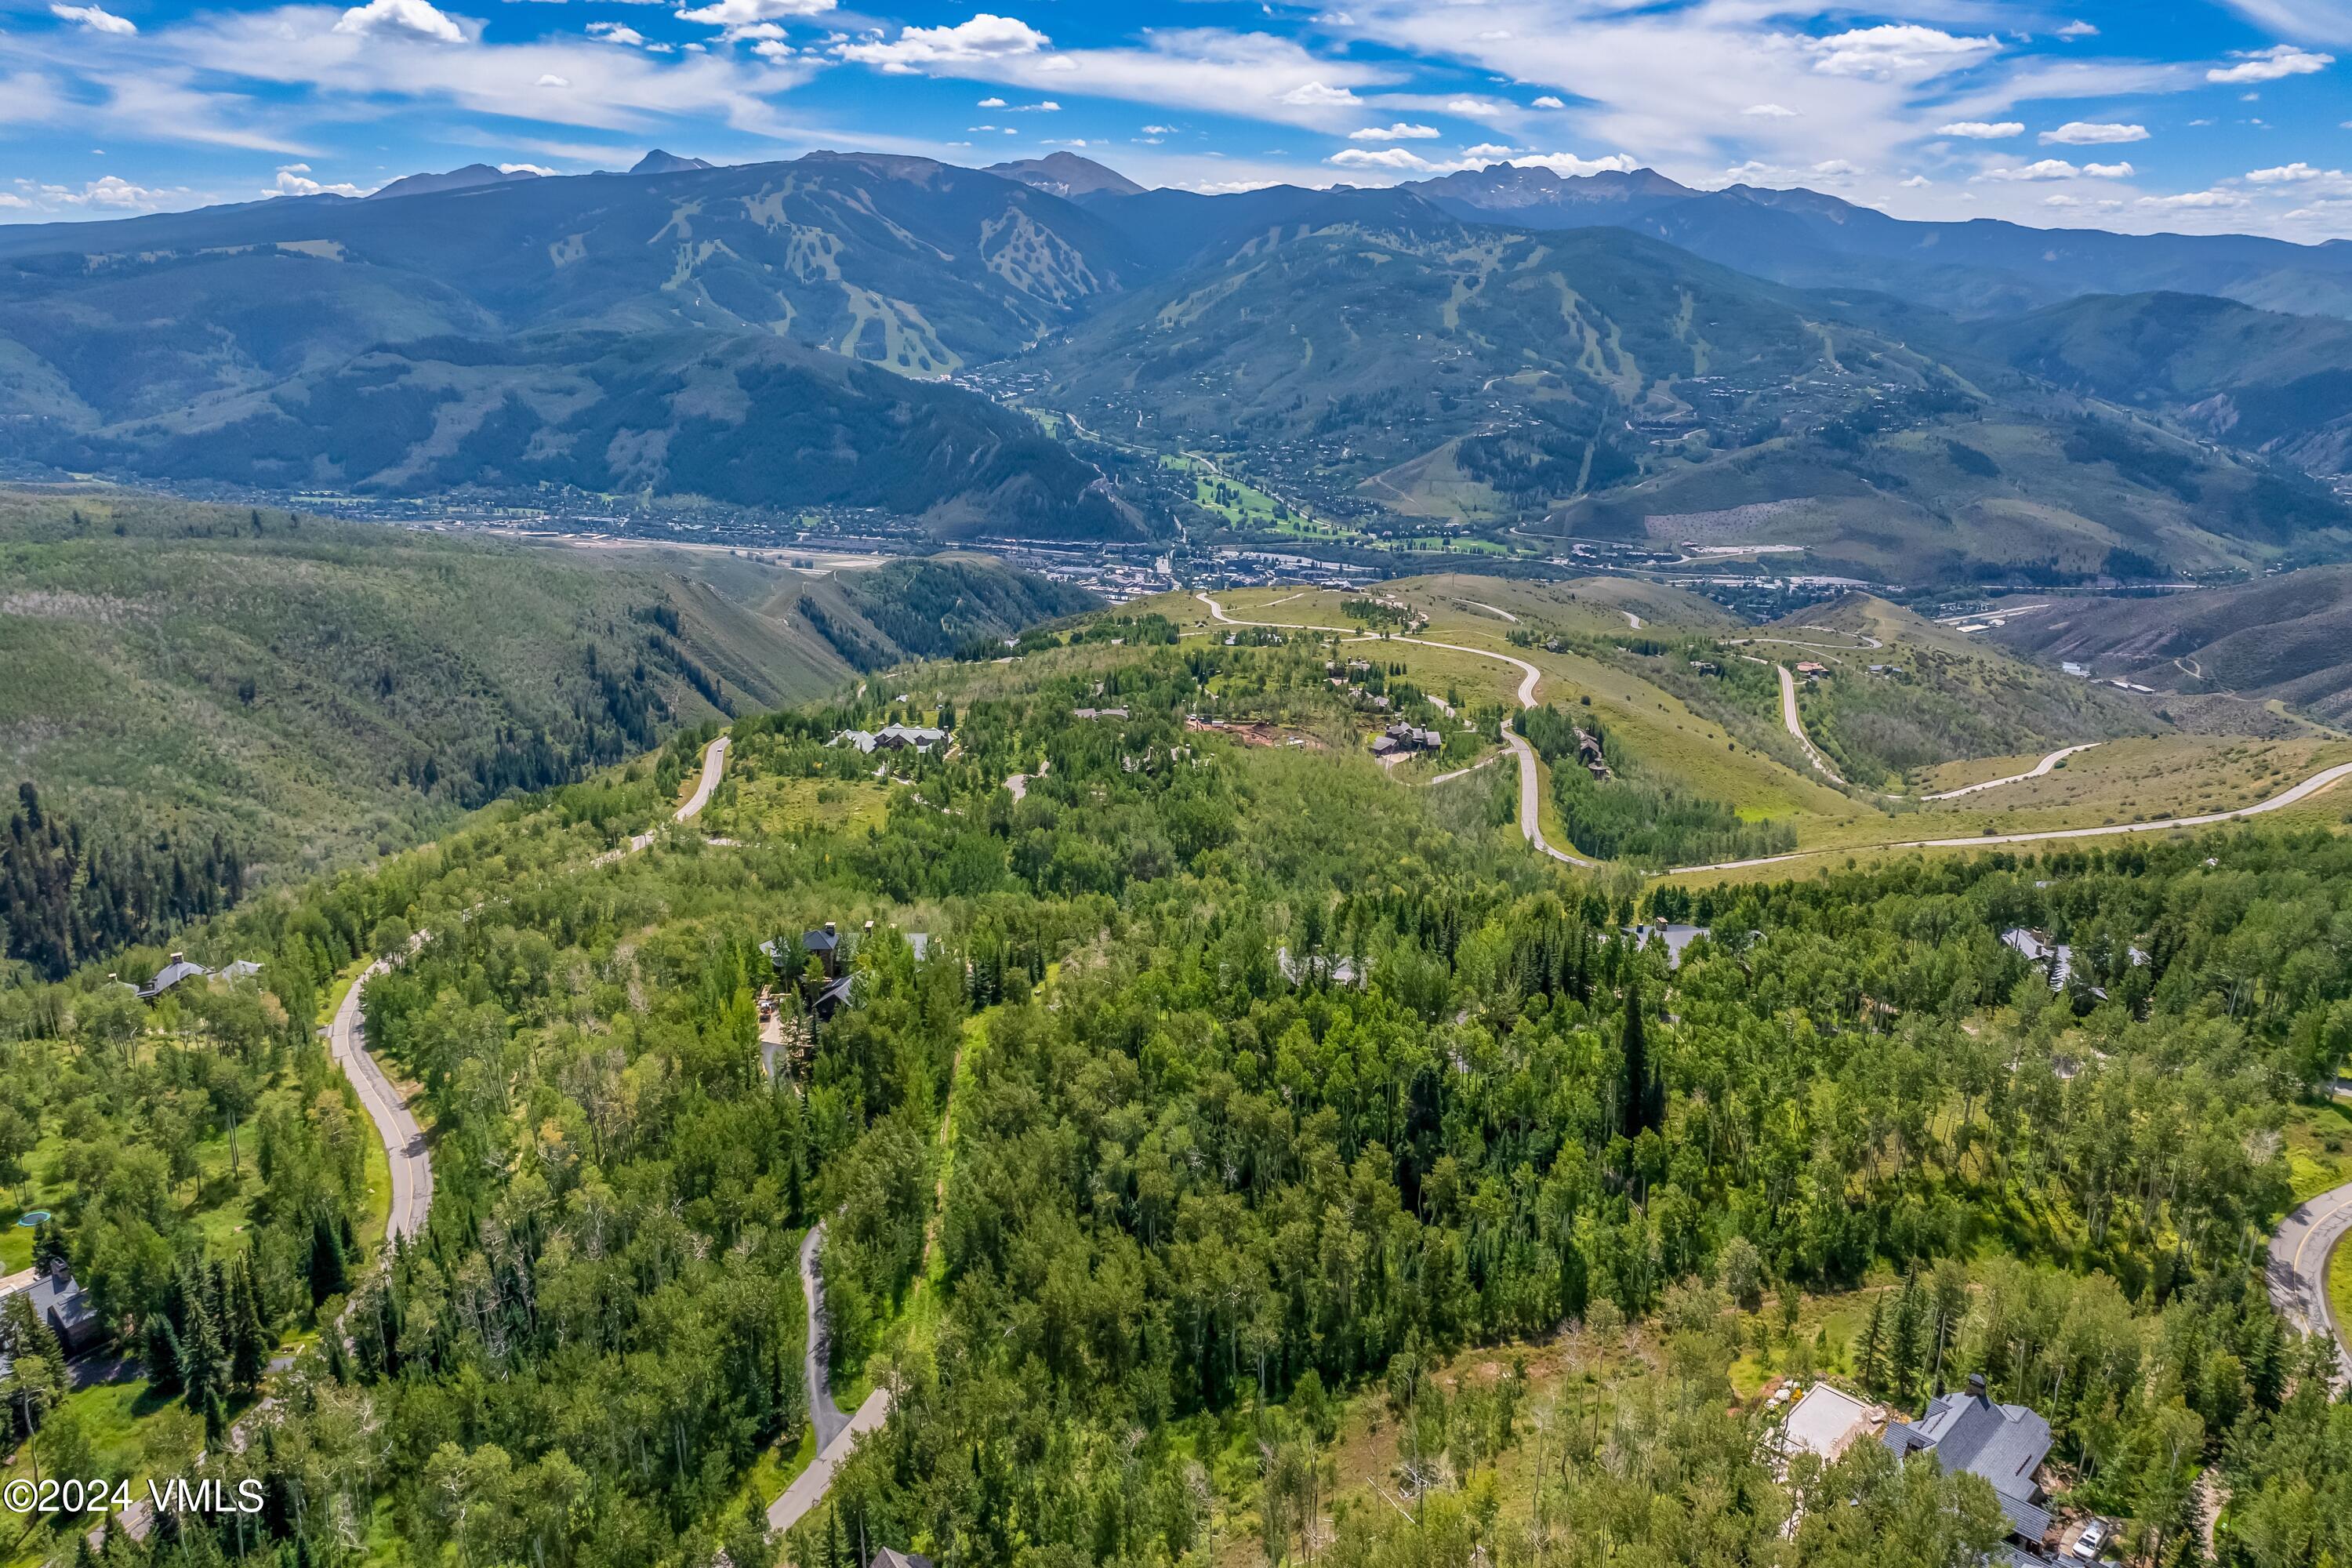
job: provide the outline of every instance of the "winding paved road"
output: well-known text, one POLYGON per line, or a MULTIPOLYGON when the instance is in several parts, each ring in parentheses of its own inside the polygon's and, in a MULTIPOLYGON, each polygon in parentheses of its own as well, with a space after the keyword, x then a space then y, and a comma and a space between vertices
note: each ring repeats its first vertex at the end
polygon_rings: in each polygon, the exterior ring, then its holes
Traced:
POLYGON ((807 1468, 769 1506, 765 1513, 771 1530, 786 1531, 806 1515, 824 1496, 840 1464, 852 1453, 859 1437, 882 1426, 892 1403, 887 1388, 874 1388, 854 1415, 844 1415, 834 1400, 830 1387, 821 1275, 817 1264, 824 1226, 820 1221, 805 1236, 798 1256, 807 1318, 804 1365, 810 1418, 818 1451, 807 1468))
MULTIPOLYGON (((731 737, 722 732, 705 747, 701 773, 692 795, 674 812, 671 820, 680 825, 699 815, 720 781, 731 737)), ((603 866, 649 847, 660 835, 660 827, 633 836, 625 847, 604 851, 592 859, 591 866, 603 866)))
POLYGON ((331 1052, 354 1088, 385 1149, 391 1172, 392 1197, 383 1239, 388 1249, 400 1237, 415 1237, 421 1229, 429 1210, 433 1188, 431 1165, 419 1126, 382 1068, 364 1047, 362 993, 368 982, 392 967, 388 960, 378 959, 352 984, 334 1015, 328 1030, 331 1052))
MULTIPOLYGON (((1598 863, 1553 846, 1544 838, 1539 825, 1540 771, 1531 745, 1507 722, 1502 730, 1502 737, 1518 758, 1520 772, 1520 829, 1525 839, 1542 853, 1560 862, 1587 868, 1597 868, 1598 863)), ((1529 661, 1482 648, 1405 636, 1395 636, 1384 640, 1454 651, 1509 665, 1523 675, 1516 698, 1521 709, 1534 706, 1541 671, 1529 661)), ((1203 591, 1193 596, 1208 606, 1215 621, 1230 625, 1330 632, 1350 641, 1383 640, 1362 634, 1355 628, 1237 619, 1228 615, 1218 601, 1203 591)))
MULTIPOLYGON (((1960 798, 1976 793, 2048 775, 2065 758, 2095 747, 2103 742, 2088 742, 2063 747, 2042 757, 2033 768, 2025 773, 1986 781, 1948 791, 1917 796, 1892 795, 1867 791, 1878 799, 1942 801, 1960 798)), ((1835 772, 1801 726, 1793 676, 1786 665, 1775 665, 1780 688, 1783 725, 1800 745, 1814 767, 1832 783, 1843 787, 1853 787, 1835 772)))
POLYGON ((2233 810, 2138 823, 2109 825, 2081 828, 1906 841, 1869 845, 1838 845, 1750 859, 1672 868, 1668 874, 1727 870, 1792 861, 1823 854, 1910 848, 1986 847, 2154 832, 2201 826, 2251 817, 2294 805, 2352 774, 2352 763, 2329 767, 2265 801, 2233 810))
POLYGON ((2330 1256, 2352 1228, 2352 1184, 2321 1194, 2289 1213, 2270 1243, 2267 1284, 2273 1306, 2305 1333, 2326 1331, 2337 1340, 2338 1384, 2352 1380, 2352 1351, 2345 1346, 2342 1326, 2336 1322, 2328 1302, 2326 1279, 2330 1256))

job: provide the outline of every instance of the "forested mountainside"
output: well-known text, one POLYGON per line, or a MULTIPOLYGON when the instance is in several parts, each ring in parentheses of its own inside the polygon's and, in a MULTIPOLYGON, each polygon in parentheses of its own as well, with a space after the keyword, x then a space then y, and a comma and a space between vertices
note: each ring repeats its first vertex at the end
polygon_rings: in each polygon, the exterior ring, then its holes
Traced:
MULTIPOLYGON (((2118 1519, 2129 1551, 2162 1558, 2210 1534, 2224 1563, 2313 1568, 2352 1547, 2347 1408, 2327 1402, 2329 1352, 2273 1313, 2257 1264, 2267 1228, 2343 1145, 2310 1093, 2345 1056, 2352 850, 2339 835, 2290 827, 1948 858, 1739 885, 1565 873, 1519 845, 1506 769, 1414 788, 1349 748, 1278 742, 1330 696, 1318 633, 1199 642, 1133 616, 1016 658, 906 668, 856 701, 735 720, 723 778, 696 821, 615 856, 671 812, 712 729, 680 733, 656 757, 493 810, 436 845, 221 916, 187 935, 196 960, 258 959, 260 975, 148 1015, 95 973, 0 992, 0 1066, 31 1201, 147 1379, 128 1429, 79 1393, 45 1415, 46 1451, 100 1475, 183 1472, 259 1484, 259 1514, 173 1520, 109 1561, 207 1564, 267 1554, 314 1563, 834 1563, 887 1546, 942 1561, 1168 1564, 1244 1556, 1372 1564, 1640 1561, 1785 1565, 1979 1561, 2008 1528, 1985 1482, 1861 1441, 1836 1461, 1770 1462, 1780 1380, 1827 1378, 1906 1411, 1971 1375, 2050 1420, 2063 1504, 2118 1519), (368 1045, 413 1091, 435 1178, 423 1234, 383 1260, 352 1114, 309 1023, 371 952, 400 962, 361 984, 368 1045), (888 1394, 887 1414, 782 1542, 759 1512, 807 1456, 798 1242, 818 1220, 835 1390, 888 1394), (832 922, 853 950, 841 1008, 809 1013, 761 950, 832 922), (951 730, 940 749, 856 757, 825 741, 898 715, 951 730), (2073 944, 2063 986, 2001 937, 2021 924, 2073 944), (1675 953, 1625 929, 1654 916, 1708 928, 1675 953), (218 1342, 217 1303, 247 1359, 169 1352, 218 1342), (255 1355, 308 1341, 287 1367, 251 1375, 255 1355)), ((61 1552, 89 1520, 37 1524, 61 1552)))
POLYGON ((2028 266, 2019 229, 1909 225, 1801 192, 1690 193, 1651 176, 1496 169, 1391 190, 1148 191, 1073 154, 982 172, 908 157, 819 153, 787 163, 467 184, 377 201, 310 197, 99 224, 16 226, 0 234, 0 461, 44 470, 401 495, 459 491, 537 505, 616 496, 719 502, 776 512, 877 510, 940 536, 1140 541, 1238 523, 1152 479, 1189 448, 1223 454, 1320 538, 1433 527, 1524 554, 1580 538, 1635 548, 1706 535, 1802 550, 1814 571, 1892 584, 2239 574, 2352 551, 2352 511, 2322 482, 2345 464, 2342 321, 2270 311, 2327 310, 2337 252, 2265 241, 2074 235, 2028 266))
POLYGON ((502 795, 547 789, 645 751, 681 726, 817 694, 855 673, 910 656, 937 656, 1087 606, 1087 595, 980 558, 899 561, 866 572, 814 576, 709 553, 500 544, 267 510, 199 505, 107 489, 0 492, 0 743, 10 800, 21 782, 39 797, 0 848, 0 952, 53 973, 234 901, 246 889, 402 849, 502 795))

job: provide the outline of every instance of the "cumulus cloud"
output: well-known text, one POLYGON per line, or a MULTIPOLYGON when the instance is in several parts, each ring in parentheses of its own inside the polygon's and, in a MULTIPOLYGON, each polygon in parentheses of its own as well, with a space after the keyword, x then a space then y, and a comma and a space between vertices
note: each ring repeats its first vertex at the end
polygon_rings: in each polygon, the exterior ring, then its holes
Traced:
POLYGON ((2108 179, 2124 179, 2132 177, 2136 172, 2133 164, 2126 161, 2114 163, 2089 163, 2083 165, 2083 174, 2087 177, 2108 179))
POLYGON ((455 44, 465 41, 465 35, 457 23, 426 0, 368 0, 367 4, 347 9, 334 26, 335 33, 383 38, 398 38, 455 44))
POLYGON ((1510 160, 1512 166, 1524 168, 1538 167, 1547 168, 1564 177, 1580 177, 1604 172, 1633 173, 1639 165, 1629 154, 1620 153, 1599 159, 1585 159, 1573 154, 1555 153, 1516 157, 1510 160))
POLYGON ((147 188, 112 174, 76 188, 47 184, 37 187, 37 205, 100 208, 111 211, 142 211, 184 205, 193 193, 185 187, 147 188))
POLYGON ((553 73, 543 73, 537 79, 535 86, 543 89, 561 89, 569 88, 572 84, 568 78, 553 73))
POLYGON ((1997 167, 1985 170, 1975 177, 1980 180, 2001 182, 2033 182, 2074 179, 2083 172, 2071 163, 2058 159, 2043 159, 2029 164, 1997 167))
POLYGON ((2334 63, 2334 56, 2309 51, 2291 45, 2278 45, 2262 50, 2231 52, 2236 64, 2208 69, 2205 79, 2216 83, 2254 83, 2273 81, 2299 75, 2315 74, 2334 63))
POLYGON ((131 36, 138 32, 136 26, 129 20, 95 5, 77 5, 52 4, 49 7, 51 14, 58 19, 79 26, 89 30, 117 36, 131 36))
POLYGON ((1350 132, 1349 139, 1361 142, 1434 139, 1442 133, 1434 127, 1400 121, 1384 128, 1377 127, 1360 128, 1350 132))
POLYGON ((2094 25, 2078 19, 2071 21, 2056 29, 2055 36, 2062 39, 2072 40, 2098 36, 2100 29, 2094 25))
POLYGON ((2025 125, 2019 121, 1962 121, 1944 124, 1937 129, 1937 135, 1975 140, 1996 140, 2017 136, 2024 132, 2025 125))
POLYGON ((2158 196, 2142 196, 2138 205, 2148 207, 2185 209, 2237 207, 2247 205, 2247 199, 2242 194, 2220 188, 2158 196))
POLYGON ((1847 31, 1813 41, 1816 57, 1813 68, 1822 74, 1882 79, 1930 74, 1996 52, 2000 47, 1996 38, 1957 36, 1934 27, 1915 24, 1888 24, 1847 31))
POLYGON ((1062 105, 1052 100, 1044 100, 1034 103, 1014 107, 1011 111, 1015 113, 1025 112, 1059 112, 1062 105))
POLYGON ((2249 172, 2245 177, 2249 182, 2260 184, 2298 184, 2324 179, 2341 179, 2342 172, 2320 170, 2304 162, 2298 161, 2289 164, 2249 172))
POLYGON ((557 176, 558 171, 548 166, 527 163, 502 163, 496 166, 502 172, 509 174, 525 173, 542 177, 557 176))
POLYGON ((261 192, 266 196, 313 196, 322 195, 357 197, 365 194, 362 187, 349 183, 323 183, 310 177, 310 170, 308 164, 295 163, 280 167, 277 172, 274 184, 261 192))
POLYGON ((1544 110, 1560 110, 1566 107, 1564 100, 1554 95, 1548 94, 1538 97, 1532 100, 1532 107, 1544 110))
POLYGON ((1332 88, 1319 80, 1312 80, 1293 88, 1280 95, 1279 102, 1295 107, 1336 107, 1355 105, 1360 101, 1351 89, 1345 88, 1332 88))
POLYGON ((590 37, 603 42, 626 47, 650 47, 645 36, 630 26, 612 21, 596 21, 588 26, 587 32, 590 37))
POLYGON ((1404 148, 1391 147, 1380 150, 1348 148, 1331 155, 1327 161, 1336 166, 1345 168, 1369 168, 1421 173, 1437 170, 1438 165, 1404 148))
POLYGON ((2039 139, 2042 144, 2099 145, 2134 142, 2147 140, 2149 133, 2143 125, 2125 123, 2070 121, 2053 130, 2042 132, 2039 139))
POLYGON ((1749 106, 1742 111, 1744 116, 1750 118, 1780 120, 1798 117, 1798 112, 1775 102, 1766 102, 1749 106))
POLYGON ((1620 154, 1595 160, 1567 153, 1515 154, 1515 149, 1491 144, 1481 144, 1465 149, 1458 158, 1435 161, 1399 146, 1383 149, 1348 148, 1333 154, 1326 161, 1337 167, 1427 175, 1434 175, 1486 167, 1500 160, 1518 168, 1547 168, 1565 177, 1583 176, 1605 171, 1630 172, 1637 165, 1630 156, 1620 154))
MULTIPOLYGON (((1050 44, 1050 37, 1021 20, 982 12, 964 23, 944 26, 903 26, 895 40, 873 39, 842 45, 836 52, 844 59, 877 67, 887 72, 904 73, 1039 53, 1050 44)), ((744 0, 719 0, 722 5, 748 2, 744 0)), ((772 4, 775 0, 747 0, 753 4, 772 4)))
POLYGON ((1003 109, 1007 107, 1007 101, 1001 97, 992 96, 979 100, 977 107, 983 109, 1003 109))
POLYGON ((694 8, 680 8, 676 14, 680 19, 693 23, 737 29, 778 18, 810 18, 833 10, 838 0, 713 0, 712 4, 694 8))

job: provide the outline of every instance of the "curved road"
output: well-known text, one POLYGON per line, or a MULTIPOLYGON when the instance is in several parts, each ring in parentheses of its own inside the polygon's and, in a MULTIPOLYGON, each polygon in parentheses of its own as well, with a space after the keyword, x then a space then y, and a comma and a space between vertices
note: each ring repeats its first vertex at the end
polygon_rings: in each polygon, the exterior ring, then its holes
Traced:
MULTIPOLYGON (((1598 868, 1598 863, 1551 845, 1542 836, 1538 818, 1540 773, 1532 746, 1507 723, 1501 736, 1517 756, 1520 769, 1520 828, 1528 844, 1557 861, 1587 868, 1598 868)), ((1453 651, 1505 663, 1523 674, 1516 699, 1522 709, 1534 706, 1541 672, 1531 662, 1486 649, 1399 635, 1384 640, 1453 651)), ((1330 632, 1352 641, 1381 640, 1349 627, 1240 620, 1228 615, 1218 601, 1203 591, 1193 596, 1208 606, 1215 621, 1230 625, 1330 632)))
POLYGON ((2326 1278, 2330 1255, 2352 1228, 2352 1184, 2321 1194, 2294 1209, 2285 1218, 2270 1243, 2267 1281, 2270 1297, 2278 1311, 2305 1333, 2328 1332, 2337 1340, 2338 1384, 2352 1380, 2352 1352, 2345 1346, 2341 1326, 2335 1321, 2327 1299, 2326 1278))
POLYGON ((384 1237, 387 1249, 401 1237, 414 1237, 421 1229, 429 1209, 433 1187, 431 1164, 419 1127, 390 1079, 364 1045, 362 994, 368 982, 392 967, 388 960, 377 959, 350 987, 329 1026, 330 1049, 354 1088, 384 1147, 391 1171, 392 1197, 384 1237))
POLYGON ((1906 841, 1868 845, 1838 845, 1751 859, 1671 868, 1668 874, 1727 870, 1792 861, 1822 854, 1908 848, 1985 847, 2156 832, 2208 826, 2254 816, 2294 805, 2352 774, 2352 763, 2325 769, 2266 801, 2233 810, 2140 823, 2118 824, 2082 828, 1906 841))
MULTIPOLYGON (((1948 791, 1917 796, 1866 792, 1880 799, 1940 801, 1960 798, 1976 793, 2046 775, 2066 758, 2095 747, 2103 742, 2088 742, 2063 747, 2042 757, 2033 768, 2025 773, 1986 781, 1948 791)), ((1834 771, 1803 729, 1801 721, 1793 676, 1786 665, 1774 665, 1780 685, 1782 714, 1785 730, 1795 739, 1815 768, 1832 783, 1843 787, 1853 787, 1834 771)))
POLYGON ((810 1420, 815 1435, 817 1452, 810 1463, 765 1510, 771 1530, 786 1531, 806 1515, 824 1496, 840 1464, 852 1453, 859 1437, 882 1426, 891 1406, 891 1392, 882 1387, 874 1388, 854 1415, 845 1416, 831 1396, 821 1279, 817 1263, 824 1226, 820 1221, 805 1236, 798 1257, 808 1322, 804 1363, 810 1420))

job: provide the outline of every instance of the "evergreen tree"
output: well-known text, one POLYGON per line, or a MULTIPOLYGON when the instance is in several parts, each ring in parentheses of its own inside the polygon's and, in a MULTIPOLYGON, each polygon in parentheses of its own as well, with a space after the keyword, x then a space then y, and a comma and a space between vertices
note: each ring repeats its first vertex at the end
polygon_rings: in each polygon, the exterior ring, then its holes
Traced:
POLYGON ((314 1219, 308 1270, 310 1298, 314 1308, 331 1297, 347 1293, 350 1286, 349 1258, 332 1215, 322 1207, 314 1219))
POLYGON ((1622 1095, 1624 1136, 1632 1142, 1644 1130, 1664 1128, 1664 1084, 1656 1076, 1649 1058, 1638 985, 1628 985, 1622 1043, 1623 1064, 1622 1095))
POLYGON ((1895 1307, 1890 1336, 1892 1381, 1897 1395, 1907 1403, 1913 1398, 1918 1375, 1924 1369, 1927 1331, 1927 1310, 1916 1268, 1906 1278, 1895 1307))
POLYGON ((1883 1293, 1874 1293, 1868 1319, 1855 1347, 1855 1360, 1860 1379, 1867 1391, 1876 1394, 1885 1385, 1884 1358, 1885 1351, 1885 1299, 1883 1293))

